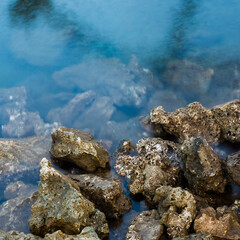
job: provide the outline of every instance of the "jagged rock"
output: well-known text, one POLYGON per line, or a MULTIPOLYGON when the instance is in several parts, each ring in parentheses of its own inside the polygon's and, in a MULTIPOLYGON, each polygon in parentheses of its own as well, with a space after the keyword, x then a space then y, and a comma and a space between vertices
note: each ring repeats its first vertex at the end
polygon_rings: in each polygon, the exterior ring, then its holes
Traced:
POLYGON ((179 237, 174 238, 171 240, 214 240, 213 236, 209 234, 190 234, 190 235, 179 237))
POLYGON ((43 236, 47 233, 51 233, 57 230, 61 230, 67 234, 79 234, 84 227, 89 226, 93 226, 95 230, 99 235, 104 236, 108 235, 108 226, 106 222, 105 215, 101 212, 95 209, 94 204, 85 198, 81 193, 76 183, 61 173, 54 169, 48 160, 45 157, 40 164, 41 168, 40 172, 41 180, 39 184, 39 194, 36 203, 33 205, 31 210, 32 214, 29 220, 30 230, 33 234, 43 236))
POLYGON ((157 188, 162 185, 170 185, 174 186, 180 183, 180 170, 178 154, 178 149, 177 145, 172 142, 158 138, 142 138, 136 145, 136 149, 139 155, 140 156, 133 156, 123 155, 118 157, 114 166, 116 170, 120 175, 128 177, 130 180, 129 190, 134 194, 142 193, 151 200, 154 195, 157 188))
POLYGON ((160 186, 156 191, 155 195, 154 200, 157 204, 159 201, 159 211, 161 219, 161 223, 167 227, 167 233, 172 237, 177 237, 187 235, 190 226, 195 217, 196 213, 196 202, 192 194, 189 192, 180 188, 181 187, 173 188, 170 186, 160 186))
POLYGON ((239 186, 240 186, 240 151, 238 151, 238 152, 228 156, 225 163, 227 172, 228 178, 232 184, 239 186))
POLYGON ((211 81, 211 77, 212 77, 214 73, 214 69, 205 69, 199 65, 195 63, 191 62, 187 60, 175 60, 177 61, 172 61, 167 64, 166 75, 167 79, 167 83, 171 85, 174 89, 181 90, 182 94, 186 96, 192 98, 196 96, 196 95, 200 95, 206 93, 208 90, 211 81))
POLYGON ((0 229, 4 230, 5 231, 16 230, 18 231, 29 232, 29 229, 28 220, 31 214, 31 206, 33 205, 37 198, 37 193, 32 193, 32 191, 28 191, 25 195, 26 196, 19 196, 6 201, 0 205, 0 229))
POLYGON ((240 208, 239 201, 237 204, 237 201, 235 206, 235 203, 232 207, 228 207, 226 206, 220 207, 215 210, 214 208, 210 207, 204 208, 206 209, 201 209, 200 213, 196 218, 194 224, 194 228, 197 233, 208 233, 214 236, 226 239, 240 239, 240 217, 236 212, 236 208, 239 210, 237 210, 239 215, 239 213, 240 208))
POLYGON ((80 167, 89 171, 95 171, 97 167, 105 168, 110 159, 107 150, 97 142, 93 138, 89 133, 81 131, 82 130, 63 128, 65 127, 61 127, 55 131, 52 135, 52 143, 50 153, 55 159, 71 162, 75 164, 80 167))
POLYGON ((160 239, 161 236, 163 232, 163 226, 161 222, 160 216, 157 210, 152 210, 150 211, 145 211, 140 214, 137 216, 135 218, 131 223, 131 224, 128 229, 128 231, 126 237, 127 240, 156 240, 160 239))
POLYGON ((85 227, 81 232, 80 234, 76 235, 69 235, 65 234, 60 230, 57 231, 51 234, 46 234, 44 238, 31 234, 26 234, 22 232, 16 231, 5 232, 0 230, 0 240, 43 240, 41 239, 48 240, 94 240, 100 240, 92 227, 85 227))
POLYGON ((190 103, 186 108, 181 108, 176 110, 175 112, 169 113, 166 112, 163 107, 160 106, 153 108, 150 114, 151 122, 153 124, 155 131, 152 133, 159 136, 159 133, 166 132, 177 137, 180 143, 184 141, 184 140, 188 140, 192 137, 202 136, 204 138, 209 142, 214 143, 218 142, 220 138, 221 134, 221 130, 214 118, 214 114, 205 108, 198 102, 190 103), (157 129, 160 128, 160 130, 157 129))
POLYGON ((237 100, 223 104, 222 105, 213 107, 211 110, 213 113, 217 122, 217 123, 221 129, 221 138, 222 138, 231 142, 240 142, 240 100, 237 100))
POLYGON ((33 193, 38 191, 38 189, 37 185, 27 184, 21 181, 17 181, 17 182, 12 183, 8 185, 4 191, 4 197, 6 200, 18 197, 26 197, 29 193, 33 193))
POLYGON ((181 148, 184 173, 185 176, 191 189, 200 195, 204 195, 205 193, 210 192, 223 193, 225 189, 226 181, 223 176, 221 164, 221 160, 218 156, 209 145, 206 140, 200 137, 195 138, 190 138, 190 141, 185 140, 181 148))
POLYGON ((111 179, 106 179, 96 176, 89 174, 83 174, 79 175, 69 175, 78 185, 82 193, 90 200, 95 204, 98 209, 105 213, 106 217, 117 217, 123 214, 127 211, 131 209, 131 203, 129 199, 125 196, 123 191, 120 185, 120 181, 115 180, 111 179))
POLYGON ((116 156, 121 155, 128 155, 135 150, 134 149, 134 148, 129 140, 122 140, 120 144, 119 143, 119 147, 116 154, 115 154, 116 156))
POLYGON ((0 188, 0 192, 5 190, 6 186, 11 182, 15 182, 24 179, 28 182, 30 178, 32 182, 37 181, 39 178, 38 170, 39 172, 39 164, 42 158, 49 156, 48 150, 50 146, 50 137, 45 137, 40 136, 36 137, 32 137, 20 139, 0 139, 0 180, 1 184, 0 188))
POLYGON ((163 134, 167 133, 176 136, 181 143, 185 140, 188 140, 192 137, 196 137, 200 136, 206 139, 210 143, 216 144, 220 141, 240 142, 240 121, 239 117, 240 113, 240 100, 234 100, 236 101, 229 102, 220 106, 216 106, 208 110, 201 105, 200 103, 196 102, 190 104, 185 108, 181 108, 176 110, 175 112, 167 113, 162 106, 155 107, 151 112, 150 116, 153 127, 153 134, 157 136, 165 135, 163 134))

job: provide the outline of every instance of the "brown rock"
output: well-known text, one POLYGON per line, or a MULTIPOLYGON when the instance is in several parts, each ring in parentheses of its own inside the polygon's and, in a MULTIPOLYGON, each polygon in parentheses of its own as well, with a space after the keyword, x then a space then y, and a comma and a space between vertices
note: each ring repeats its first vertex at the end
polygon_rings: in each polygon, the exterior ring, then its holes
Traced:
POLYGON ((240 151, 238 151, 238 152, 228 156, 226 162, 226 168, 228 176, 229 179, 231 183, 235 185, 240 186, 240 151))

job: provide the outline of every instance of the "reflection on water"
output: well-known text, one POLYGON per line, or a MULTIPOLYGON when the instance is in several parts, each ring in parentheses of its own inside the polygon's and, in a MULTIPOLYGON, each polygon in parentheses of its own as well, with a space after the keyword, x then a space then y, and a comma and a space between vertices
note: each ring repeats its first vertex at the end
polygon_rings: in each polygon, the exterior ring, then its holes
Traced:
MULTIPOLYGON (((0 2, 0 106, 1 112, 0 123, 3 137, 19 137, 46 132, 59 125, 87 130, 100 140, 113 152, 121 139, 129 139, 135 142, 141 137, 152 135, 140 120, 139 116, 148 114, 155 105, 163 105, 167 111, 172 111, 193 101, 199 101, 208 107, 240 97, 240 37, 239 33, 240 25, 239 13, 240 9, 240 2, 232 0, 227 1, 221 0, 206 1, 184 0, 155 1, 139 0, 126 1, 72 0, 66 1, 52 0, 5 0, 0 2)), ((124 217, 124 222, 130 221, 136 213, 146 207, 143 203, 135 201, 134 210, 124 217)), ((126 224, 123 228, 120 223, 116 228, 112 226, 111 236, 117 236, 119 231, 126 231, 126 224)))

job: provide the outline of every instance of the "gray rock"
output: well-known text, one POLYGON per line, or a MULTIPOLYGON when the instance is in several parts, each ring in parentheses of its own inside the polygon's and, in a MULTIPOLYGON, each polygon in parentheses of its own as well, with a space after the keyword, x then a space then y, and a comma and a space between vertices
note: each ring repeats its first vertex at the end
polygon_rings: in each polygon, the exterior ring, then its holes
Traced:
POLYGON ((89 171, 95 171, 98 167, 105 168, 107 163, 109 162, 110 158, 107 151, 104 147, 94 140, 92 136, 89 133, 81 131, 82 130, 63 128, 65 127, 61 127, 52 134, 52 143, 50 153, 55 159, 71 162, 75 164, 80 167, 89 171))
POLYGON ((155 210, 150 210, 152 211, 145 211, 140 214, 137 216, 135 218, 131 223, 131 224, 128 229, 128 231, 126 237, 127 240, 156 240, 160 239, 164 229, 162 223, 161 225, 161 221, 159 213, 155 210))
POLYGON ((174 238, 171 240, 214 240, 213 236, 209 234, 190 234, 190 235, 179 237, 174 238))
POLYGON ((40 240, 43 238, 34 235, 32 234, 27 234, 22 232, 16 231, 11 231, 7 232, 0 230, 0 240, 40 240))
POLYGON ((231 183, 235 185, 240 186, 240 151, 237 152, 233 154, 228 156, 225 163, 227 172, 227 176, 231 183))
POLYGON ((57 230, 61 230, 67 234, 79 234, 84 227, 88 226, 92 226, 97 233, 101 236, 106 236, 109 232, 105 217, 103 213, 95 209, 94 204, 85 198, 81 193, 76 183, 61 173, 54 169, 48 160, 45 158, 40 162, 41 168, 40 172, 41 180, 39 184, 39 190, 38 199, 32 207, 31 212, 32 214, 29 220, 30 230, 33 234, 43 236, 48 233, 51 233, 57 230))
POLYGON ((188 182, 190 188, 198 194, 203 195, 208 192, 223 193, 225 189, 226 181, 223 176, 221 164, 222 161, 209 145, 206 140, 200 137, 195 138, 191 138, 188 142, 187 139, 183 144, 181 148, 183 165, 184 170, 184 174, 188 182))
POLYGON ((188 230, 195 217, 196 213, 196 202, 192 194, 189 192, 180 188, 181 187, 173 188, 170 186, 162 186, 157 188, 154 199, 154 201, 159 203, 159 210, 161 221, 161 223, 167 227, 167 232, 170 237, 176 237, 183 236, 188 234, 188 230))
POLYGON ((80 175, 69 175, 78 185, 82 193, 91 201, 95 204, 98 209, 105 213, 106 217, 118 217, 123 214, 127 211, 131 209, 131 203, 129 199, 125 196, 123 191, 120 185, 120 181, 112 179, 106 179, 96 176, 89 174, 82 174, 80 175))

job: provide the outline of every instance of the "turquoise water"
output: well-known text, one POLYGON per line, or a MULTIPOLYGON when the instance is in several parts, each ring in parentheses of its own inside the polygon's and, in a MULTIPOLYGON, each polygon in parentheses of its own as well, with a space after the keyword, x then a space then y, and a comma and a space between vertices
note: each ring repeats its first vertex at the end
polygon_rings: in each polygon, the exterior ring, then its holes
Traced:
MULTIPOLYGON (((170 112, 193 101, 200 101, 204 106, 209 107, 240 97, 240 17, 240 2, 236 0, 216 0, 208 1, 172 0, 164 1, 130 0, 126 1, 114 0, 106 1, 88 0, 3 0, 0 3, 0 89, 4 92, 8 89, 24 86, 26 93, 22 98, 24 103, 20 106, 12 104, 16 90, 4 95, 0 103, 1 111, 6 113, 0 120, 0 126, 8 126, 14 111, 22 116, 23 112, 36 113, 43 124, 57 122, 61 125, 90 131, 96 139, 102 139, 110 151, 114 151, 120 140, 124 138, 136 142, 140 137, 152 135, 139 124, 139 116, 148 114, 152 107, 162 105, 170 112)), ((34 126, 29 130, 18 134, 2 130, 1 137, 20 137, 39 134, 34 126)), ((134 207, 139 211, 146 208, 137 202, 134 207)))

